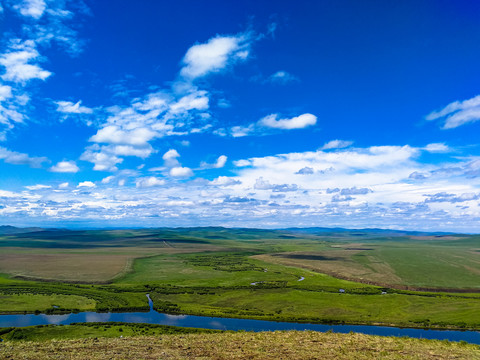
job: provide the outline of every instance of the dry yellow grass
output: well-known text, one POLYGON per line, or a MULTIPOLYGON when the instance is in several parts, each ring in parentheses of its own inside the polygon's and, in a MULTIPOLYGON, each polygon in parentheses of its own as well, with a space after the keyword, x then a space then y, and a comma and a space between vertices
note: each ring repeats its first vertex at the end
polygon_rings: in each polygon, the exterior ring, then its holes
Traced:
POLYGON ((376 284, 401 284, 402 280, 395 274, 393 270, 388 264, 380 262, 373 258, 368 257, 370 261, 369 268, 351 259, 351 257, 361 251, 356 249, 340 249, 316 252, 287 252, 279 254, 273 254, 257 255, 252 257, 260 260, 271 263, 302 268, 326 274, 343 279, 376 284))
POLYGON ((87 360, 100 359, 266 359, 413 359, 480 359, 480 352, 478 346, 455 343, 404 338, 382 337, 359 334, 345 334, 291 331, 293 332, 274 332, 252 333, 248 332, 232 333, 208 334, 164 335, 158 337, 138 337, 110 339, 106 338, 39 342, 9 342, 0 344, 0 359, 83 359, 87 360))

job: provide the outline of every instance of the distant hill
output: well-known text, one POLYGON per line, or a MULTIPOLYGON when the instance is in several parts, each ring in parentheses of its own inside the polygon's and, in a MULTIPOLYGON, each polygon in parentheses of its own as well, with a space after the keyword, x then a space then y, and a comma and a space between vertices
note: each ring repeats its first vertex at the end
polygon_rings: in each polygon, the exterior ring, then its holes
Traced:
POLYGON ((47 230, 39 227, 34 227, 20 228, 12 226, 7 225, 4 225, 0 226, 0 235, 11 235, 27 233, 34 232, 44 231, 47 230))
MULTIPOLYGON (((165 227, 157 228, 120 228, 117 230, 148 231, 154 231, 180 233, 188 234, 209 232, 221 234, 242 235, 246 236, 267 234, 271 235, 286 232, 298 234, 323 235, 340 235, 363 236, 373 235, 384 236, 435 236, 456 235, 456 233, 446 232, 428 232, 372 228, 358 229, 350 229, 338 227, 334 228, 320 227, 315 227, 303 228, 297 227, 278 229, 240 228, 236 228, 216 227, 213 226, 209 227, 185 227, 169 228, 165 227)), ((59 236, 61 232, 77 233, 82 232, 88 229, 80 229, 72 230, 52 228, 30 227, 22 228, 8 225, 0 226, 0 235, 12 235, 32 233, 42 233, 45 235, 49 234, 55 236, 54 233, 59 236)), ((110 228, 100 229, 96 231, 113 231, 117 228, 110 228)))
POLYGON ((336 228, 314 227, 309 228, 290 228, 282 229, 280 230, 296 233, 319 234, 323 234, 348 233, 354 235, 379 235, 402 236, 423 236, 427 235, 434 236, 439 236, 452 235, 456 233, 442 232, 428 232, 414 231, 400 230, 384 229, 376 228, 356 229, 336 228))

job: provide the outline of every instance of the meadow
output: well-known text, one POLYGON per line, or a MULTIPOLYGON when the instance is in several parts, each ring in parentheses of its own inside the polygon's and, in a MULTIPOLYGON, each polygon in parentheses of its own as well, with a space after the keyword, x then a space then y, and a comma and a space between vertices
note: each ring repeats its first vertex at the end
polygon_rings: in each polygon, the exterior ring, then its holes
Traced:
POLYGON ((372 230, 312 229, 267 230, 210 228, 106 230, 90 231, 46 230, 0 234, 0 313, 58 313, 74 311, 148 311, 146 293, 150 294, 156 310, 176 314, 188 314, 305 322, 396 325, 414 327, 480 329, 480 249, 477 235, 427 234, 372 230))

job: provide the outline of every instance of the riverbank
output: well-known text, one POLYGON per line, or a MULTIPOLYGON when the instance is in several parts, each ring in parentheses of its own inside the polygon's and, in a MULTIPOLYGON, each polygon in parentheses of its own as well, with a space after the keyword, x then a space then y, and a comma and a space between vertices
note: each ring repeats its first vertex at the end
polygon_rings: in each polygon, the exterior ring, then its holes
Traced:
POLYGON ((195 358, 222 359, 243 359, 247 358, 264 359, 305 359, 309 358, 338 359, 480 359, 479 346, 470 344, 431 340, 374 336, 354 333, 349 334, 290 331, 286 332, 239 332, 184 334, 169 334, 153 336, 130 336, 111 338, 98 337, 85 339, 36 341, 4 341, 0 346, 2 357, 8 358, 36 359, 40 360, 53 358, 66 359, 73 357, 91 360, 108 358, 115 359, 150 359, 167 358, 172 359, 195 358))

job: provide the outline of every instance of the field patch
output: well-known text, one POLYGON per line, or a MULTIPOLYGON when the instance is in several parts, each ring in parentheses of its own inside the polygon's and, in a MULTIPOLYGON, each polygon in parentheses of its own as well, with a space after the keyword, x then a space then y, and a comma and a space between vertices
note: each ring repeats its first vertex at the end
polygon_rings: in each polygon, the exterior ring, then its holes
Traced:
POLYGON ((129 270, 132 258, 128 255, 109 255, 87 254, 27 254, 0 254, 0 273, 4 273, 14 277, 28 278, 42 280, 51 280, 79 282, 106 282, 121 273, 129 270))
POLYGON ((397 276, 388 264, 377 261, 368 255, 370 250, 364 250, 361 248, 348 249, 336 248, 331 250, 319 252, 292 252, 272 254, 267 254, 254 256, 254 258, 267 262, 302 268, 344 279, 359 281, 366 283, 383 284, 391 284, 400 283, 401 279, 397 276), (365 258, 358 259, 358 255, 365 256, 365 258))
POLYGON ((82 296, 53 294, 49 295, 37 294, 4 294, 0 293, 0 312, 14 312, 20 309, 24 311, 31 312, 39 311, 40 312, 57 311, 63 309, 69 310, 90 311, 94 310, 96 305, 96 301, 82 296))

